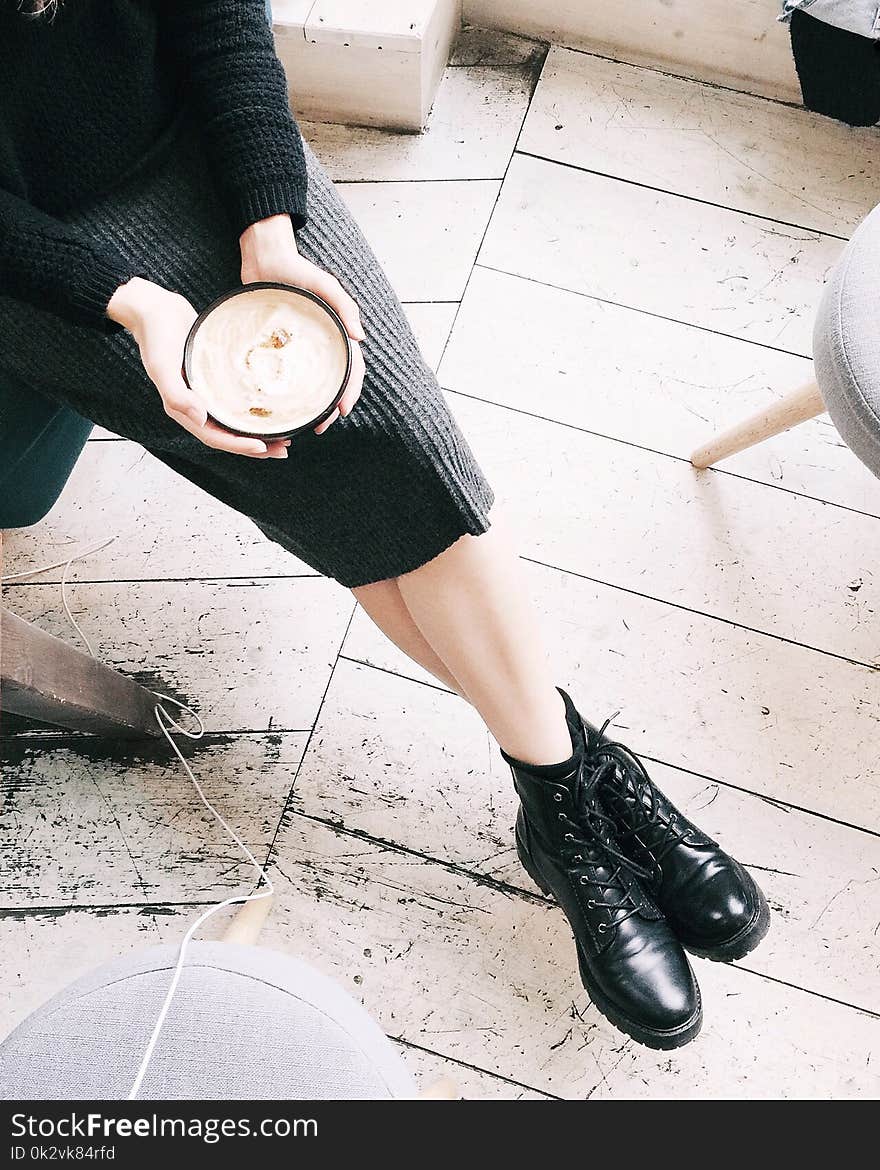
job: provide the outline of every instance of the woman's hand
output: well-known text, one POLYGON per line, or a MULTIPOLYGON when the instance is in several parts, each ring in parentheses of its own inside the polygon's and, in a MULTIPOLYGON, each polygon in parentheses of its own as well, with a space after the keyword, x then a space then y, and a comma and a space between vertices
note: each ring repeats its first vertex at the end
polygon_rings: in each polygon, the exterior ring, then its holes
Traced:
POLYGON ((261 440, 237 436, 209 420, 205 406, 185 382, 181 369, 186 338, 198 314, 185 298, 144 279, 134 278, 118 289, 108 304, 108 316, 128 329, 136 340, 145 370, 157 389, 168 415, 208 447, 254 458, 286 458, 289 441, 266 443, 261 440))
POLYGON ((277 215, 253 224, 241 235, 242 283, 273 281, 296 285, 317 294, 337 312, 351 340, 352 366, 345 392, 336 411, 315 430, 317 434, 323 433, 340 417, 349 415, 360 397, 365 369, 360 343, 365 337, 357 304, 345 291, 337 279, 299 254, 290 217, 286 215, 277 215))

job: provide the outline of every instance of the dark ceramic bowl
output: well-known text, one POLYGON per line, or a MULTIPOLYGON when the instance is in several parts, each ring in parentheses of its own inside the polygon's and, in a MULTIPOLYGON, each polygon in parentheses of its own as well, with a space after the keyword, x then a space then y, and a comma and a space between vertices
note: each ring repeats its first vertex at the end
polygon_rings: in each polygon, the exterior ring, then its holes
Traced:
POLYGON ((279 282, 255 282, 230 291, 213 302, 202 312, 194 323, 186 340, 184 352, 183 375, 187 385, 191 388, 191 364, 195 338, 202 324, 213 311, 232 298, 260 289, 275 289, 295 294, 308 299, 323 309, 339 333, 345 347, 346 356, 345 371, 341 384, 330 402, 315 418, 296 428, 278 432, 270 432, 258 430, 245 430, 231 427, 209 413, 209 417, 218 425, 235 434, 256 438, 269 442, 290 438, 299 433, 314 429, 329 418, 336 409, 344 394, 350 374, 352 361, 351 343, 344 325, 335 310, 319 296, 309 290, 279 282))

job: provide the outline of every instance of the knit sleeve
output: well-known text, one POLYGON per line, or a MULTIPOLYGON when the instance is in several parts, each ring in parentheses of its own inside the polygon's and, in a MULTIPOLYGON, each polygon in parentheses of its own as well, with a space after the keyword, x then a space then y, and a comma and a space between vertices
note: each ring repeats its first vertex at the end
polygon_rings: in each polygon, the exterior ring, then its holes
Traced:
POLYGON ((201 122, 216 181, 238 234, 256 221, 277 214, 289 214, 297 230, 306 223, 307 178, 302 139, 290 109, 285 71, 275 52, 273 36, 267 20, 264 0, 164 0, 162 10, 163 32, 180 61, 186 85, 201 122))
POLYGON ((20 198, 0 189, 0 291, 62 315, 78 323, 109 332, 120 327, 106 316, 107 305, 117 288, 137 274, 129 263, 111 246, 97 245, 73 228, 42 212, 20 198))

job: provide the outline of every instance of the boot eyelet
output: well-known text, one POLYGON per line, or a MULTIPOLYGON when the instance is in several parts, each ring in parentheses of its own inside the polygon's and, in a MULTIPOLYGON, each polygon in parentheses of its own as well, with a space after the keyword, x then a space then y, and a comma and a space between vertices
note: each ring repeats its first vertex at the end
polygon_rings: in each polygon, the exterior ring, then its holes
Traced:
POLYGON ((567 819, 567 818, 564 813, 559 813, 558 816, 558 820, 563 823, 565 823, 567 819))
POLYGON ((589 884, 589 880, 586 875, 582 875, 579 880, 580 880, 580 884, 585 886, 589 884))
POLYGON ((563 798, 562 794, 558 792, 554 792, 553 797, 554 801, 561 802, 563 798))
POLYGON ((592 898, 587 901, 587 908, 591 909, 595 909, 597 904, 592 898))
POLYGON ((577 863, 583 863, 583 859, 584 860, 582 855, 578 854, 579 855, 575 855, 574 860, 577 863))
POLYGON ((575 839, 574 834, 568 831, 564 836, 564 840, 567 842, 573 842, 575 839))
POLYGON ((607 933, 608 927, 604 922, 598 924, 597 929, 600 934, 607 933))

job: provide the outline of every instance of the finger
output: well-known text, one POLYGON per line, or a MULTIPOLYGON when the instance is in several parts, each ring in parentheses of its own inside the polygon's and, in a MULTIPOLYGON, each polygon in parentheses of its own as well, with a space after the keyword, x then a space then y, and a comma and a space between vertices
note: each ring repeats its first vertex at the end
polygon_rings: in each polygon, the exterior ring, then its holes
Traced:
POLYGON ((185 429, 204 444, 212 449, 254 458, 270 458, 267 444, 261 440, 236 435, 209 421, 201 426, 196 426, 188 416, 169 410, 169 415, 185 429))
POLYGON ((360 345, 355 343, 352 347, 352 364, 345 391, 339 405, 340 414, 344 417, 348 416, 360 397, 365 373, 365 364, 360 345))
POLYGON ((235 434, 209 420, 203 427, 199 428, 201 440, 215 449, 256 458, 268 457, 268 446, 265 441, 235 434))
POLYGON ((204 427, 196 428, 193 433, 203 442, 214 449, 259 459, 284 459, 288 458, 289 439, 271 442, 249 437, 237 435, 210 421, 204 427))
POLYGON ((207 409, 198 396, 187 385, 182 376, 172 371, 159 370, 154 372, 154 379, 167 413, 173 413, 186 416, 197 426, 204 426, 207 421, 207 409))
POLYGON ((315 428, 315 434, 320 435, 326 432, 340 416, 340 412, 338 408, 321 424, 315 428))
POLYGON ((288 458, 288 450, 290 443, 289 439, 288 441, 271 442, 267 444, 267 456, 271 459, 284 459, 288 458))

